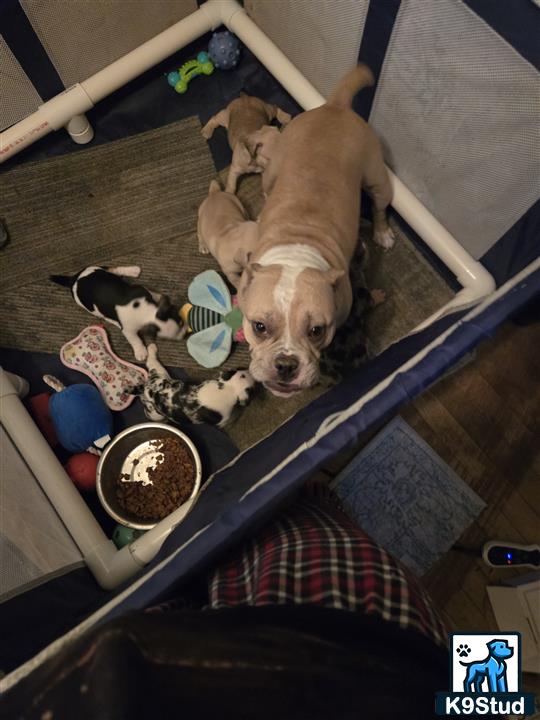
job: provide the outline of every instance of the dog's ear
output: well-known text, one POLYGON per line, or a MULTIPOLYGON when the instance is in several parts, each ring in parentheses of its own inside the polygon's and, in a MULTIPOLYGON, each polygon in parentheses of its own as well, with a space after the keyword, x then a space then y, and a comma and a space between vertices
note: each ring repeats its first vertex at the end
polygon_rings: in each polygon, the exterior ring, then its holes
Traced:
POLYGON ((246 407, 250 403, 254 396, 256 391, 256 386, 251 386, 253 387, 248 387, 243 390, 244 395, 242 398, 238 398, 236 405, 239 407, 246 407))
POLYGON ((345 273, 346 272, 342 270, 333 269, 326 271, 325 276, 332 287, 335 288, 340 280, 344 277, 345 273))
POLYGON ((250 263, 248 262, 245 266, 241 277, 243 281, 241 288, 244 292, 253 280, 254 273, 263 269, 263 266, 258 263, 250 263))
POLYGON ((222 190, 221 186, 218 180, 217 179, 213 179, 210 183, 209 188, 209 194, 213 194, 222 190))
POLYGON ((246 138, 246 145, 252 159, 265 166, 271 154, 276 141, 280 136, 280 131, 274 126, 266 125, 251 134, 246 138))
POLYGON ((170 313, 171 304, 170 299, 167 295, 162 295, 159 300, 156 312, 156 318, 160 320, 165 321, 169 317, 170 313))
POLYGON ((248 266, 250 258, 252 253, 250 252, 246 252, 246 250, 242 248, 239 248, 233 257, 233 261, 243 270, 248 266))

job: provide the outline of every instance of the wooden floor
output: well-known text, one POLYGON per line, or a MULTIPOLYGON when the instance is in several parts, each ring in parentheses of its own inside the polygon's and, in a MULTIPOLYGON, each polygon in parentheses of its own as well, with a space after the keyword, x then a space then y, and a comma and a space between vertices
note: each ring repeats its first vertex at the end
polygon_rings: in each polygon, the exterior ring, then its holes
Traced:
MULTIPOLYGON (((527 543, 540 542, 540 324, 522 327, 508 323, 498 331, 495 337, 481 344, 471 362, 443 379, 403 409, 400 414, 488 505, 455 545, 473 552, 451 549, 423 579, 449 628, 453 630, 494 630, 497 626, 485 587, 524 570, 496 570, 488 568, 479 557, 483 542, 497 539, 527 543)), ((334 461, 326 470, 333 473, 345 464, 352 455, 347 453, 334 461)), ((539 676, 528 675, 525 684, 530 688, 540 690, 539 676)), ((369 438, 362 438, 364 445, 369 438)))
MULTIPOLYGON (((481 345, 473 362, 439 383, 403 410, 401 415, 431 446, 487 503, 487 507, 460 539, 456 546, 478 551, 487 540, 500 539, 527 544, 540 541, 540 324, 523 327, 509 324, 500 329, 495 338, 481 345)), ((497 626, 485 586, 496 584, 513 574, 523 574, 526 570, 491 569, 477 556, 451 549, 423 579, 450 629, 494 630, 497 626)), ((540 690, 539 676, 528 675, 525 681, 528 687, 540 690)))

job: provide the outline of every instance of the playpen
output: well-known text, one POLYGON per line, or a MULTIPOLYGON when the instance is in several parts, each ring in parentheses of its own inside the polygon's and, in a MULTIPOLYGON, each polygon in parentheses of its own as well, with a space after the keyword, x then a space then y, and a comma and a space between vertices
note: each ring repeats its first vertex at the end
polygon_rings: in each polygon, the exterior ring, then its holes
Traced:
MULTIPOLYGON (((456 283, 456 295, 415 330, 213 475, 188 514, 181 508, 121 551, 106 537, 25 410, 8 375, 3 375, 1 416, 4 446, 10 450, 2 472, 20 477, 21 501, 35 507, 35 522, 47 525, 43 533, 53 547, 49 570, 66 572, 82 558, 104 588, 123 588, 104 597, 102 606, 79 624, 8 675, 2 683, 6 689, 70 639, 96 623, 155 601, 256 524, 264 520, 315 468, 431 384, 511 314, 533 299, 540 286, 540 227, 539 52, 535 40, 540 29, 540 9, 530 0, 494 4, 478 0, 319 0, 245 0, 243 7, 234 0, 209 0, 198 7, 193 0, 148 3, 144 0, 129 5, 109 0, 106 18, 100 17, 104 4, 19 1, 4 6, 0 55, 7 72, 2 76, 4 105, 0 119, 0 160, 17 163, 16 154, 51 132, 66 129, 76 143, 91 142, 94 132, 85 114, 101 100, 202 35, 225 24, 304 110, 320 105, 338 77, 360 57, 379 75, 374 94, 358 109, 368 116, 383 142, 394 190, 393 207, 398 217, 439 260, 456 283), (16 19, 29 23, 67 89, 44 103, 24 68, 28 59, 16 56, 17 23, 10 25, 10 9, 16 19), (44 492, 32 487, 28 468, 44 492), (86 67, 95 72, 84 80, 86 67)), ((32 582, 23 576, 13 586, 31 593, 32 582)))

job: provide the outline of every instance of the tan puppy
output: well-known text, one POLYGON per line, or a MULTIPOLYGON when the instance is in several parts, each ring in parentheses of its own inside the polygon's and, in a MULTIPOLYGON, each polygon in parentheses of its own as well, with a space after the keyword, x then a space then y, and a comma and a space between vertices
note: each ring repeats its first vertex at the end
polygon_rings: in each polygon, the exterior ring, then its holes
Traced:
POLYGON ((290 121, 291 116, 275 105, 269 104, 258 98, 242 94, 239 98, 235 99, 224 109, 211 118, 201 130, 201 134, 207 139, 211 138, 215 129, 220 126, 227 128, 229 144, 233 153, 231 165, 227 181, 226 192, 235 193, 238 179, 241 175, 248 173, 260 173, 264 171, 267 159, 264 155, 259 152, 264 143, 265 136, 279 133, 278 128, 269 125, 275 117, 283 126, 290 121))
POLYGON ((362 184, 374 199, 375 240, 386 248, 394 241, 386 220, 385 210, 391 199, 391 187, 383 162, 380 145, 372 129, 349 107, 357 90, 374 83, 370 69, 360 64, 345 76, 325 105, 297 116, 284 129, 268 169, 272 171, 273 186, 259 219, 258 227, 259 241, 251 257, 245 257, 246 267, 239 283, 239 305, 244 314, 244 331, 251 350, 250 374, 277 395, 289 395, 318 382, 320 353, 331 341, 337 327, 343 323, 350 312, 352 295, 348 269, 357 242, 360 213, 360 189, 362 184))
POLYGON ((211 253, 217 261, 230 282, 237 287, 243 267, 236 258, 245 258, 244 253, 253 251, 258 241, 257 223, 249 220, 246 212, 240 200, 233 194, 222 191, 220 185, 216 180, 212 180, 209 187, 209 194, 199 207, 198 214, 198 231, 199 251, 204 254, 211 253))

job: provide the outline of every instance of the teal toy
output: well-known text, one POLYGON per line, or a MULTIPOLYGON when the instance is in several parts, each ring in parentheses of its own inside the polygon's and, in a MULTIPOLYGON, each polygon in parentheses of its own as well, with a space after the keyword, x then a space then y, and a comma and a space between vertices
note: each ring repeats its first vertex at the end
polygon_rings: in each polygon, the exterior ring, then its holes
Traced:
POLYGON ((139 537, 145 533, 145 531, 132 528, 119 524, 117 524, 113 533, 112 539, 115 545, 119 549, 130 544, 139 537))
POLYGON ((214 65, 207 52, 202 51, 198 53, 197 58, 190 60, 183 64, 178 71, 169 72, 167 76, 167 80, 170 86, 174 88, 177 93, 182 94, 187 91, 190 80, 202 74, 209 75, 213 73, 214 69, 214 65))

